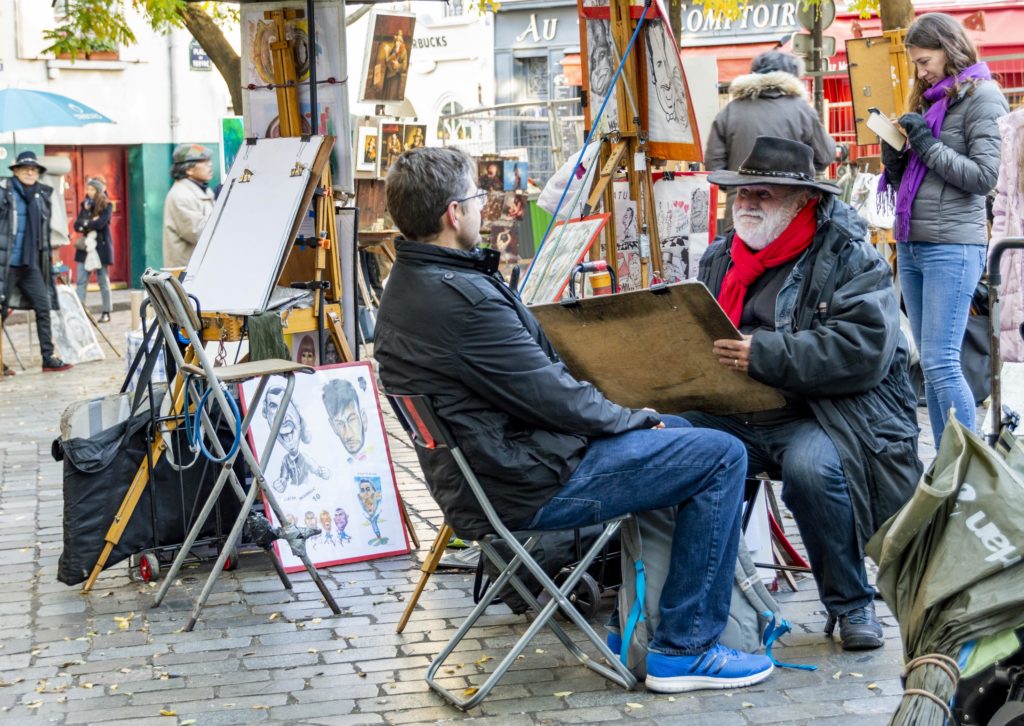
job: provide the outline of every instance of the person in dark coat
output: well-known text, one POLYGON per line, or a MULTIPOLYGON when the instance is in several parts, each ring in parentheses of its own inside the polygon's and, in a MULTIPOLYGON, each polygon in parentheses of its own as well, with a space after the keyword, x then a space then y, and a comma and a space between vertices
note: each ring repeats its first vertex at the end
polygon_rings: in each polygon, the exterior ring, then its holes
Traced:
POLYGON ((100 177, 93 177, 86 182, 86 197, 82 202, 73 228, 83 236, 77 241, 74 259, 76 266, 77 295, 85 307, 89 279, 93 270, 97 272, 97 279, 101 292, 102 310, 99 322, 109 322, 112 308, 109 279, 109 268, 113 263, 113 249, 110 225, 113 207, 106 193, 105 181, 100 177))
MULTIPOLYGON (((772 49, 752 59, 750 73, 735 78, 729 86, 730 101, 716 116, 706 143, 704 163, 707 170, 736 170, 751 151, 755 137, 762 135, 793 139, 811 146, 814 151, 814 164, 817 171, 824 171, 836 158, 836 143, 825 129, 811 104, 806 85, 802 79, 804 72, 802 60, 788 53, 772 49)), ((731 210, 734 199, 731 190, 728 195, 725 221, 719 228, 719 234, 724 234, 732 228, 731 210)))
MULTIPOLYGON (((386 189, 388 211, 405 238, 396 241, 397 257, 381 302, 373 341, 381 378, 387 392, 424 395, 451 430, 503 522, 513 529, 559 530, 594 524, 623 514, 678 506, 669 572, 660 602, 661 619, 647 656, 647 687, 666 692, 747 686, 766 679, 774 667, 768 657, 729 650, 717 644, 728 616, 739 532, 739 516, 746 462, 743 446, 730 435, 690 427, 681 419, 615 405, 591 384, 573 378, 532 316, 496 272, 500 253, 480 248, 481 209, 487 194, 479 189, 473 163, 462 151, 450 147, 407 150, 389 170, 386 189)), ((460 537, 476 539, 492 531, 480 507, 447 450, 417 450, 427 483, 446 520, 460 537)), ((622 644, 619 634, 608 634, 613 652, 622 644)))
POLYGON ((717 171, 708 176, 712 183, 735 190, 734 232, 708 249, 700 264, 700 280, 705 283, 742 334, 742 340, 718 340, 713 344, 720 363, 781 391, 787 404, 776 410, 725 417, 693 411, 683 415, 693 424, 727 431, 746 443, 751 475, 765 471, 782 480, 782 498, 795 517, 828 618, 826 632, 831 634, 838 620, 843 648, 852 650, 882 647, 883 642, 864 565, 863 547, 872 534, 909 499, 923 471, 917 452, 916 398, 907 375, 908 349, 899 327, 899 307, 888 264, 866 240, 866 225, 852 208, 834 197, 839 187, 815 180, 812 148, 794 140, 761 136, 738 171, 717 171))
POLYGON ((39 182, 39 175, 46 170, 38 161, 35 152, 26 151, 19 154, 15 163, 10 166, 14 176, 0 179, 0 318, 6 318, 11 308, 25 308, 34 310, 44 372, 62 371, 72 367, 55 356, 51 330, 50 311, 57 309, 56 292, 52 272, 52 252, 50 242, 50 221, 52 188, 39 182))

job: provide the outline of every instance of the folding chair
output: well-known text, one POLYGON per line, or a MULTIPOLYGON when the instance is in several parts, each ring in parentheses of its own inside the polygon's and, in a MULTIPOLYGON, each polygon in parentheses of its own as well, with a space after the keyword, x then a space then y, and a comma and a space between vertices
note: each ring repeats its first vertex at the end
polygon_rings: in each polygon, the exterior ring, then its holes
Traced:
POLYGON ((447 448, 484 512, 494 532, 479 539, 481 553, 495 565, 501 574, 492 585, 496 593, 508 583, 525 599, 537 615, 525 632, 478 690, 465 700, 436 682, 436 674, 489 605, 492 598, 483 597, 428 668, 426 680, 430 687, 460 709, 467 710, 479 704, 485 698, 538 632, 545 626, 549 627, 570 652, 584 665, 626 689, 633 689, 637 680, 573 605, 569 597, 584 573, 628 515, 606 521, 602 532, 559 588, 529 553, 547 531, 525 531, 514 533, 508 530, 493 507, 450 431, 434 413, 426 396, 387 393, 388 398, 415 445, 429 450, 447 448), (583 632, 610 667, 586 655, 553 618, 557 608, 583 632), (524 565, 552 598, 543 607, 515 572, 524 565), (497 540, 503 540, 515 555, 507 564, 493 546, 497 540), (528 537, 524 543, 517 540, 516 534, 528 537))
MULTIPOLYGON (((251 512, 258 495, 262 494, 279 522, 287 522, 271 488, 267 487, 263 471, 269 459, 293 391, 295 372, 312 373, 312 367, 281 359, 264 360, 219 367, 215 367, 204 350, 200 319, 181 283, 170 273, 148 270, 141 278, 165 340, 174 341, 180 329, 189 341, 191 352, 187 361, 176 344, 169 347, 186 391, 194 397, 200 432, 214 449, 212 458, 222 466, 218 478, 185 540, 156 596, 153 607, 160 606, 228 480, 242 502, 241 510, 232 527, 184 629, 191 631, 228 557, 240 538, 243 526, 248 521, 255 541, 265 547, 277 539, 285 539, 294 553, 302 562, 334 614, 340 614, 340 609, 306 554, 305 539, 320 532, 288 524, 274 530, 264 518, 251 512), (258 461, 250 446, 247 433, 267 383, 273 375, 285 378, 285 387, 263 451, 262 461, 258 461), (236 385, 251 378, 260 380, 245 417, 239 423, 237 409, 227 395, 227 384, 236 385), (226 454, 205 405, 206 397, 212 398, 228 425, 236 430, 236 442, 226 454), (240 453, 254 478, 247 493, 234 472, 233 463, 240 453), (199 392, 202 382, 206 391, 199 392)), ((279 568, 284 587, 290 588, 290 583, 279 568)), ((182 413, 187 418, 191 412, 186 405, 182 413)))

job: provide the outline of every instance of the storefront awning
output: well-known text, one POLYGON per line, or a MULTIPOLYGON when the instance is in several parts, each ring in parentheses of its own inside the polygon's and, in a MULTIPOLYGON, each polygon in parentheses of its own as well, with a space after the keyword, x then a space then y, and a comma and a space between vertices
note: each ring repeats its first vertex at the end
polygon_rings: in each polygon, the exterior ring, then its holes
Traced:
POLYGON ((717 46, 684 47, 681 51, 682 58, 697 56, 715 56, 718 64, 718 83, 728 83, 738 76, 749 73, 752 59, 763 52, 774 49, 779 45, 777 41, 717 46))

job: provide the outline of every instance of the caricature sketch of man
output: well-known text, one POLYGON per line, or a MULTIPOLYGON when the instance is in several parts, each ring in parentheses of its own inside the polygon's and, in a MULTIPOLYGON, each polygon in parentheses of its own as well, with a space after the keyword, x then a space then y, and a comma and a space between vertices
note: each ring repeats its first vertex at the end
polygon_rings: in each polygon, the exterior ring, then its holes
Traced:
POLYGON ((707 233, 709 230, 709 192, 705 189, 698 188, 694 190, 692 197, 690 224, 691 233, 707 233))
POLYGON ((388 538, 382 536, 379 526, 380 509, 382 498, 382 493, 379 479, 371 479, 367 477, 357 479, 358 490, 357 495, 369 523, 373 530, 375 537, 369 540, 368 544, 377 546, 387 544, 388 538))
MULTIPOLYGON (((329 479, 330 470, 317 464, 300 450, 300 444, 309 444, 312 439, 311 433, 293 401, 289 402, 277 439, 278 443, 284 447, 285 453, 281 463, 279 476, 272 484, 273 489, 281 494, 291 485, 300 486, 305 483, 310 473, 322 479, 329 479)), ((263 399, 262 414, 270 426, 277 414, 284 391, 283 386, 275 385, 268 390, 263 399)))
POLYGON ((590 92, 604 98, 609 93, 614 72, 613 59, 609 29, 609 22, 601 20, 587 20, 587 27, 589 32, 588 43, 588 65, 590 76, 590 92))
MULTIPOLYGON (((306 511, 304 517, 304 524, 306 528, 313 529, 318 529, 315 514, 311 511, 306 511)), ((307 541, 315 546, 320 542, 320 535, 315 535, 306 539, 307 541)))
POLYGON ((635 217, 635 211, 633 206, 627 206, 623 215, 623 230, 619 239, 628 240, 638 239, 637 227, 635 217))
POLYGON ((323 544, 335 545, 335 540, 332 531, 332 521, 330 513, 326 510, 322 510, 320 513, 320 518, 321 528, 323 531, 322 538, 323 544))
POLYGON ((351 536, 347 534, 345 530, 348 525, 349 519, 346 511, 342 508, 336 508, 334 514, 334 522, 337 533, 338 542, 343 545, 346 542, 351 541, 351 536))
POLYGON ((669 283, 686 279, 687 269, 687 238, 682 236, 665 238, 661 240, 663 264, 662 278, 669 283))
POLYGON ((322 397, 331 427, 340 440, 349 455, 349 462, 365 460, 367 452, 363 449, 366 442, 366 413, 359 405, 357 392, 351 383, 343 379, 331 379, 323 388, 322 397))
POLYGON ((648 69, 650 74, 649 85, 654 87, 666 122, 676 122, 686 129, 690 128, 685 98, 682 96, 683 88, 681 65, 678 55, 674 55, 668 41, 667 33, 659 31, 655 28, 650 28, 646 35, 647 41, 646 45, 647 51, 648 69))

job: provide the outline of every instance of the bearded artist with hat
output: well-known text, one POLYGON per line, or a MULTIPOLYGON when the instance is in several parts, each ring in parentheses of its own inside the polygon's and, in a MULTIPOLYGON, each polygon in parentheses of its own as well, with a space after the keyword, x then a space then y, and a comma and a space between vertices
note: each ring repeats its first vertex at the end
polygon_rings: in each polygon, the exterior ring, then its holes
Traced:
POLYGON ((784 408, 725 417, 691 411, 683 416, 696 426, 719 429, 738 437, 747 447, 750 475, 765 471, 782 482, 782 499, 795 517, 828 618, 825 630, 829 636, 838 622, 843 649, 858 650, 882 647, 883 641, 864 564, 863 547, 872 534, 909 499, 923 469, 917 453, 916 399, 907 375, 908 348, 899 326, 899 308, 889 266, 868 241, 865 221, 837 197, 838 187, 815 179, 812 147, 789 139, 761 136, 737 171, 712 171, 709 181, 735 192, 732 233, 708 249, 700 264, 700 277, 742 334, 742 340, 717 340, 713 345, 720 364, 780 390, 786 401, 784 408))
MULTIPOLYGON (((54 355, 51 328, 50 311, 57 308, 56 289, 53 281, 50 220, 53 188, 38 181, 46 170, 33 151, 23 151, 10 167, 13 177, 0 178, 0 318, 6 318, 11 308, 34 310, 44 372, 62 371, 72 367, 54 355)), ((14 372, 4 366, 4 377, 14 372)))

